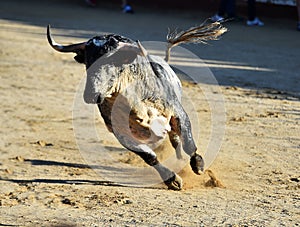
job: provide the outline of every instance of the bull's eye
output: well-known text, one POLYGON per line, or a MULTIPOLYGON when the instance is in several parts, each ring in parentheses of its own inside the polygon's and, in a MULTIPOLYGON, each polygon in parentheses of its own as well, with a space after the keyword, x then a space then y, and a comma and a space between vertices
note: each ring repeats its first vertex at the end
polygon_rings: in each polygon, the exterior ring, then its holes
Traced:
POLYGON ((94 39, 96 38, 93 39, 93 44, 96 46, 102 46, 108 41, 104 40, 94 39))

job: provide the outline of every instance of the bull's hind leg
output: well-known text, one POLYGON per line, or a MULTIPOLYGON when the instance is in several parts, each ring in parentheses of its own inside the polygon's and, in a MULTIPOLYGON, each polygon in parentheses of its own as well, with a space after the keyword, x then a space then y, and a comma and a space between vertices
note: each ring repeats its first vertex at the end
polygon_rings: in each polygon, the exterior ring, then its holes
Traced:
POLYGON ((203 171, 204 167, 204 163, 203 159, 200 155, 196 153, 197 148, 194 141, 192 134, 191 124, 187 114, 186 113, 180 105, 176 110, 175 112, 175 116, 171 117, 170 123, 172 131, 179 136, 182 144, 183 149, 190 157, 190 165, 193 171, 197 174, 201 174, 203 171))
POLYGON ((181 190, 182 186, 182 179, 172 171, 170 170, 159 162, 155 153, 150 147, 145 144, 138 144, 131 140, 120 135, 116 135, 120 143, 129 150, 140 156, 147 164, 155 168, 164 182, 168 187, 168 189, 177 190, 181 190))
MULTIPOLYGON (((181 159, 183 158, 182 153, 182 146, 180 136, 178 135, 172 130, 169 134, 170 141, 172 145, 176 152, 176 155, 177 159, 181 159)), ((191 159, 190 160, 190 164, 192 168, 192 169, 196 174, 200 174, 203 170, 203 167, 204 163, 201 156, 195 152, 194 154, 190 155, 191 159)))
POLYGON ((172 145, 176 152, 176 155, 177 159, 181 159, 183 158, 182 155, 181 143, 179 135, 175 133, 177 132, 174 131, 172 129, 169 133, 169 138, 172 145))

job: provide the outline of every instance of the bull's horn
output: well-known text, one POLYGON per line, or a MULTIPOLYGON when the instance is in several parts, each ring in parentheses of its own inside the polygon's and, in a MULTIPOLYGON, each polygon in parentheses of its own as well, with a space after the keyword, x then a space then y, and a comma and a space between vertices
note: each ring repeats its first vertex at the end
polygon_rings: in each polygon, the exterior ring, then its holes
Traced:
POLYGON ((59 44, 54 41, 51 35, 50 30, 50 25, 48 25, 47 28, 47 38, 50 45, 56 50, 60 52, 72 52, 77 53, 85 49, 85 46, 86 42, 78 43, 79 44, 63 45, 59 44))

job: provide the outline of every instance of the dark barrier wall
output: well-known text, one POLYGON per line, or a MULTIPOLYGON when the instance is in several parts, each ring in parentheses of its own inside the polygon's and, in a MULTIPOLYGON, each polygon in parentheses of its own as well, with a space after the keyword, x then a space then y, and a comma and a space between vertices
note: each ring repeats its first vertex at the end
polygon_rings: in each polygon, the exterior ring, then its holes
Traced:
MULTIPOLYGON (((218 7, 220 0, 129 0, 133 5, 146 7, 148 8, 165 10, 172 9, 192 10, 194 11, 199 10, 214 13, 218 10, 218 7)), ((269 3, 265 3, 257 2, 257 8, 258 14, 263 16, 270 17, 282 18, 286 18, 297 19, 297 14, 296 7, 288 5, 277 5, 269 3)), ((247 0, 237 0, 237 11, 239 15, 247 15, 247 0)), ((121 0, 107 0, 105 1, 113 2, 120 5, 121 0)))

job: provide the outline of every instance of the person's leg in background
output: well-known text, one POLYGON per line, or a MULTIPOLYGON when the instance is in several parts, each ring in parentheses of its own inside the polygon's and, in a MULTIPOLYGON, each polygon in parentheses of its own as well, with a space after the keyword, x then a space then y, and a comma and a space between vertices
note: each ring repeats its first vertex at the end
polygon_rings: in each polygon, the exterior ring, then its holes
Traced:
POLYGON ((255 25, 259 26, 263 26, 264 24, 256 15, 256 1, 254 0, 248 0, 248 16, 247 25, 250 26, 255 26, 255 25))
POLYGON ((214 15, 211 19, 214 22, 219 21, 223 21, 226 17, 226 19, 235 18, 236 14, 235 10, 235 0, 221 0, 220 3, 218 13, 214 15))

